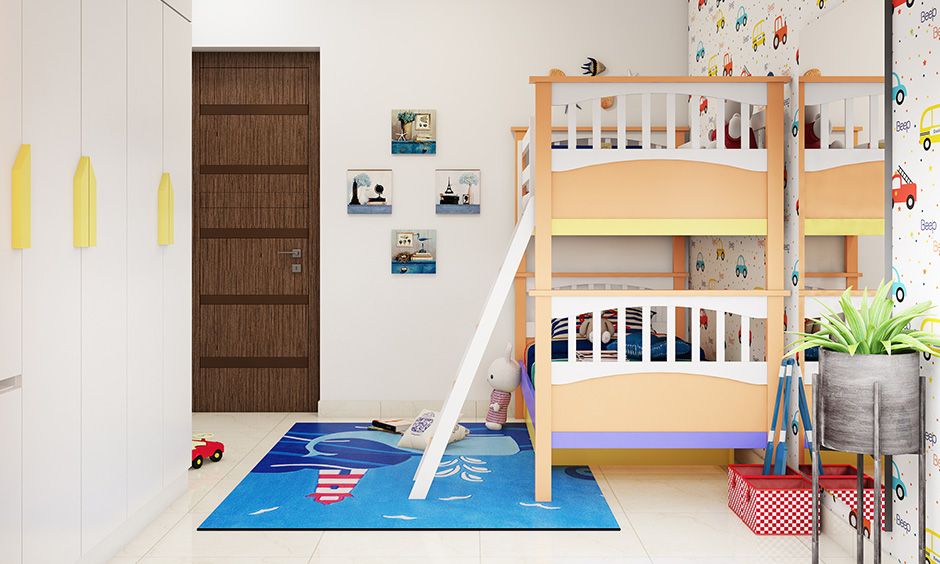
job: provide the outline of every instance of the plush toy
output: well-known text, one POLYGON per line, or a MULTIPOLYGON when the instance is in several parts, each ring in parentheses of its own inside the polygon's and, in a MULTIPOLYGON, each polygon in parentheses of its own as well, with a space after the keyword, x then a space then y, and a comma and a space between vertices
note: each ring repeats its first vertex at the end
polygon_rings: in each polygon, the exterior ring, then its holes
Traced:
MULTIPOLYGON (((602 317, 601 330, 601 342, 605 344, 609 343, 615 332, 613 324, 610 320, 602 317)), ((593 323, 591 317, 582 322, 577 335, 581 338, 586 338, 593 343, 594 334, 593 329, 593 323)))
POLYGON ((500 430, 507 419, 507 413, 511 396, 511 392, 519 386, 521 379, 521 367, 512 357, 512 344, 509 343, 504 356, 493 361, 487 371, 487 382, 494 388, 491 394, 490 403, 486 417, 486 427, 491 430, 500 430))

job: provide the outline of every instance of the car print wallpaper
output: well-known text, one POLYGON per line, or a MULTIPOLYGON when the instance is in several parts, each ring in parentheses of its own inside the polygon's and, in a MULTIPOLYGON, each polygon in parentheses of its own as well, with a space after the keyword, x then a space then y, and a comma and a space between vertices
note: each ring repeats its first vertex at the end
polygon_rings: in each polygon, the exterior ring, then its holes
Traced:
MULTIPOLYGON (((937 220, 940 215, 940 196, 937 192, 937 178, 940 173, 940 90, 940 57, 933 55, 933 50, 940 48, 939 5, 935 0, 892 0, 895 6, 892 16, 893 73, 892 77, 893 115, 892 191, 894 204, 892 210, 892 250, 894 275, 902 285, 904 300, 895 307, 902 308, 929 300, 940 305, 940 240, 937 236, 937 220)), ((931 531, 940 531, 940 492, 937 488, 940 477, 940 447, 936 444, 940 428, 937 389, 940 372, 935 354, 927 358, 921 355, 922 374, 927 380, 926 430, 927 468, 927 487, 926 546, 940 552, 940 537, 931 531)), ((915 537, 918 519, 916 508, 917 459, 914 455, 894 457, 903 483, 911 495, 898 503, 896 496, 894 543, 889 548, 897 547, 893 554, 906 563, 916 563, 917 541, 915 537)), ((921 323, 924 328, 940 332, 940 311, 936 311, 921 323)))
MULTIPOLYGON (((901 308, 927 300, 940 304, 940 240, 937 235, 940 199, 935 186, 940 167, 940 61, 931 51, 940 47, 937 0, 893 0, 893 116, 888 126, 893 128, 893 187, 892 246, 894 275, 904 289, 901 308)), ((799 30, 844 2, 839 0, 689 0, 689 74, 693 76, 723 75, 794 76, 785 96, 785 123, 792 123, 797 102, 796 78, 807 71, 798 64, 799 30)), ((745 289, 765 286, 764 242, 761 237, 691 237, 690 242, 690 288, 745 289), (741 276, 740 261, 746 263, 747 277, 741 276)), ((883 535, 884 550, 904 564, 917 562, 917 460, 915 456, 894 457, 897 483, 892 484, 893 514, 884 516, 893 526, 883 535), (902 498, 895 492, 901 483, 902 498)), ((794 275, 800 276, 796 204, 798 197, 798 138, 787 134, 786 150, 784 287, 795 293, 785 303, 789 331, 801 330, 794 275)), ((940 412, 936 396, 939 374, 936 356, 922 357, 922 372, 927 379, 927 507, 940 508, 940 492, 937 488, 940 472, 940 412)), ((695 103, 689 111, 702 110, 703 133, 716 129, 715 114, 695 103)), ((729 318, 724 338, 729 346, 737 345, 739 325, 729 318)), ((927 513, 927 529, 940 531, 940 509, 927 513)), ((789 433, 791 466, 797 463, 796 435, 789 433)), ((940 332, 940 310, 922 323, 940 332)), ((927 547, 940 547, 940 537, 928 532, 927 547)), ((703 333, 702 345, 714 351, 714 338, 703 333)), ((763 343, 763 326, 758 333, 753 326, 752 342, 763 343)), ((751 348, 755 358, 764 356, 757 346, 751 348)), ((839 505, 826 505, 839 513, 839 505)))

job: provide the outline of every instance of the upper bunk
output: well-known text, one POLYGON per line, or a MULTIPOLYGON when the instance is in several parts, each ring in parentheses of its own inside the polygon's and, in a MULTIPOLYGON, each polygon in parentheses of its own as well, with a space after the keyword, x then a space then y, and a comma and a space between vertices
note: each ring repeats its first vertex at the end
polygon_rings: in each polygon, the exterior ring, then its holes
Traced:
POLYGON ((803 236, 834 235, 838 236, 883 235, 885 204, 884 153, 885 120, 883 114, 884 77, 852 76, 804 76, 799 79, 799 106, 791 127, 791 135, 799 137, 800 195, 798 206, 803 236))
POLYGON ((784 87, 789 77, 529 77, 536 90, 536 114, 519 146, 520 198, 536 183, 540 201, 550 200, 552 235, 782 235, 784 160, 784 87), (705 123, 725 134, 702 135, 705 123), (560 133, 552 132, 556 122, 567 123, 560 133), (677 116, 687 119, 688 126, 677 125, 677 116), (734 139, 734 122, 738 122, 738 139, 734 139), (681 144, 686 129, 690 139, 681 144), (604 112, 612 101, 613 112, 604 112))

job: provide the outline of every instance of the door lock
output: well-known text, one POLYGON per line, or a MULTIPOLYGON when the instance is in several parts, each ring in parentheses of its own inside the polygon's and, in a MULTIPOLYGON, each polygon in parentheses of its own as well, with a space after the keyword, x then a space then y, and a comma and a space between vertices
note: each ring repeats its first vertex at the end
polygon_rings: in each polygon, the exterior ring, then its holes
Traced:
POLYGON ((279 251, 278 254, 287 254, 291 255, 291 258, 301 258, 302 256, 302 249, 297 248, 289 251, 279 251))
POLYGON ((300 264, 293 264, 292 263, 291 268, 292 273, 301 273, 302 271, 302 265, 300 264))

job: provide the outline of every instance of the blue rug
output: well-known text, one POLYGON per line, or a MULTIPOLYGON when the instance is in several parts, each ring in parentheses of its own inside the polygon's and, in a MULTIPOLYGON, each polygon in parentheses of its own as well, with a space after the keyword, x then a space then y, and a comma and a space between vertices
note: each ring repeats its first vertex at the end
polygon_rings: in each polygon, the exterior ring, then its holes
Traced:
POLYGON ((500 431, 488 431, 482 423, 465 424, 472 432, 464 439, 449 445, 426 500, 407 499, 422 451, 396 447, 400 435, 368 430, 366 424, 340 423, 296 423, 197 530, 374 530, 399 529, 422 530, 504 530, 535 529, 620 530, 618 525, 588 467, 553 467, 553 495, 551 503, 534 502, 534 453, 524 424, 508 424, 500 431))

